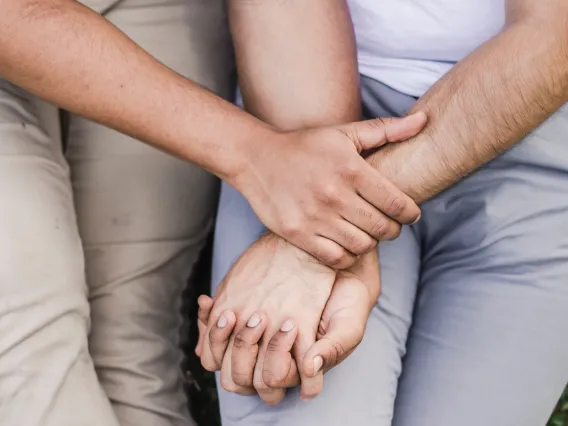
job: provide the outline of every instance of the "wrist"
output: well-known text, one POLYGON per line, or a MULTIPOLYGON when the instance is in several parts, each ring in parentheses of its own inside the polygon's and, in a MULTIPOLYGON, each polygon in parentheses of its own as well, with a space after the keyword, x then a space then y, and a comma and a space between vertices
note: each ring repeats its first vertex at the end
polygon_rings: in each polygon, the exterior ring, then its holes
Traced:
POLYGON ((286 259, 286 263, 291 269, 295 269, 307 271, 311 271, 311 273, 317 273, 336 276, 337 271, 330 267, 324 264, 308 253, 297 247, 278 235, 270 231, 268 231, 258 239, 263 242, 265 249, 275 254, 277 253, 278 257, 286 259))
POLYGON ((267 147, 273 141, 279 136, 279 132, 267 124, 257 120, 258 124, 254 125, 245 135, 234 143, 234 148, 229 160, 224 166, 221 178, 242 194, 248 199, 247 192, 256 186, 254 182, 256 181, 254 164, 262 155, 263 148, 267 147))
POLYGON ((369 303, 370 301, 369 311, 374 306, 380 294, 381 285, 380 284, 380 272, 377 249, 374 249, 369 252, 361 256, 354 265, 343 273, 352 274, 365 285, 369 294, 369 303))

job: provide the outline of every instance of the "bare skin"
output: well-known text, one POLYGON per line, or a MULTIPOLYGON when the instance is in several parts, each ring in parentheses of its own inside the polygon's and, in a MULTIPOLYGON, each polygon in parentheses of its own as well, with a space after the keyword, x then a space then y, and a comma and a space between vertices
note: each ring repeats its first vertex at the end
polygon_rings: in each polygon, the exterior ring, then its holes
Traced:
MULTIPOLYGON (((358 155, 362 148, 381 145, 391 138, 379 121, 374 133, 365 141, 359 141, 356 124, 347 132, 334 127, 297 131, 279 131, 172 71, 154 59, 108 21, 75 0, 3 0, 0 18, 0 75, 9 81, 67 110, 123 132, 188 161, 196 163, 228 182, 247 197, 259 217, 272 231, 309 252, 325 263, 340 268, 350 266, 356 257, 375 245, 376 238, 394 235, 397 224, 413 223, 419 216, 420 210, 409 197, 388 183, 358 155), (354 229, 363 230, 346 239, 346 233, 354 229)), ((391 127, 399 126, 397 134, 424 124, 424 115, 394 122, 391 127)), ((353 55, 348 44, 337 47, 336 56, 353 55)), ((340 10, 328 16, 332 24, 346 14, 340 10)))
POLYGON ((367 318, 379 295, 380 285, 376 252, 357 263, 356 268, 338 272, 321 264, 315 259, 274 235, 266 235, 251 246, 235 264, 216 292, 215 303, 207 296, 200 296, 199 329, 201 337, 195 352, 202 357, 204 367, 212 371, 221 369, 221 384, 226 390, 244 395, 258 394, 268 404, 277 404, 284 396, 283 382, 287 387, 301 383, 301 397, 308 401, 321 392, 323 381, 323 365, 336 365, 352 352, 362 339, 367 318), (313 362, 317 356, 321 357, 320 361, 313 362))
MULTIPOLYGON (((507 0, 507 24, 498 36, 484 44, 461 62, 418 101, 412 111, 426 111, 430 121, 425 131, 403 143, 390 145, 372 155, 367 160, 397 186, 419 203, 434 196, 515 144, 568 101, 568 3, 562 0, 546 0, 539 2, 528 0, 507 0)), ((318 357, 323 355, 317 351, 309 351, 304 359, 295 360, 300 366, 300 376, 309 376, 318 357)), ((271 385, 282 388, 296 381, 287 378, 271 385)), ((323 369, 333 367, 335 363, 332 357, 324 358, 323 369)), ((347 354, 353 346, 344 341, 338 342, 347 354)), ((273 258, 273 263, 283 269, 287 267, 285 258, 280 262, 273 258)), ((266 354, 284 360, 284 346, 281 353, 266 354)), ((358 331, 364 318, 350 325, 358 331)), ((273 366, 265 357, 262 364, 273 366)), ((272 376, 275 371, 267 371, 267 375, 272 376)), ((201 300, 203 306, 211 301, 201 300)))

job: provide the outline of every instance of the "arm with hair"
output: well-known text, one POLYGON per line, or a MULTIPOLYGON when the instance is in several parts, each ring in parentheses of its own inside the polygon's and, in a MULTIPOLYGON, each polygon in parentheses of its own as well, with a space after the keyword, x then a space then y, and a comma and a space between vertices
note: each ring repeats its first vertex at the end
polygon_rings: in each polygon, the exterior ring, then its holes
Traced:
POLYGON ((425 111, 429 118, 429 124, 423 132, 408 141, 381 149, 369 158, 370 163, 418 203, 429 199, 514 145, 568 101, 568 3, 564 0, 507 0, 507 23, 501 33, 484 44, 458 64, 417 102, 411 111, 425 111))

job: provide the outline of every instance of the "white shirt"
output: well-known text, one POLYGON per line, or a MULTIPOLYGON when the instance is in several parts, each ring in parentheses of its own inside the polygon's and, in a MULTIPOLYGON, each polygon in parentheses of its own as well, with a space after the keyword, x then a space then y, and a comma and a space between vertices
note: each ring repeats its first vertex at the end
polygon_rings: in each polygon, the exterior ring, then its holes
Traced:
POLYGON ((457 62, 480 45, 498 33, 505 23, 505 0, 348 0, 357 38, 359 66, 361 74, 375 79, 403 93, 417 97, 422 95, 457 62))

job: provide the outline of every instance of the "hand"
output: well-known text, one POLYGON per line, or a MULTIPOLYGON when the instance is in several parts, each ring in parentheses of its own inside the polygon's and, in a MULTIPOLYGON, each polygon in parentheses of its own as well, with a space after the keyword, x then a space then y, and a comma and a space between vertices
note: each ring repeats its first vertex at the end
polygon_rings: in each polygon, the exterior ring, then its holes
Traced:
MULTIPOLYGON (((295 358, 302 360, 309 348, 313 346, 322 314, 336 277, 336 272, 317 261, 312 257, 273 234, 264 236, 252 245, 236 262, 217 290, 210 313, 203 313, 204 298, 199 298, 202 306, 199 318, 200 340, 196 350, 205 368, 212 371, 221 369, 221 384, 226 390, 243 394, 258 393, 263 400, 269 404, 278 403, 284 396, 284 389, 271 389, 264 381, 262 360, 269 349, 270 338, 276 334, 283 324, 293 330, 294 335, 292 352, 295 358)), ((322 372, 305 378, 300 370, 303 395, 308 398, 318 393, 322 385, 322 372)))
MULTIPOLYGON (((306 353, 303 360, 299 363, 304 370, 299 372, 308 378, 322 370, 326 372, 338 365, 352 353, 362 340, 370 313, 380 294, 380 280, 377 253, 374 251, 363 256, 349 271, 339 271, 332 292, 323 313, 317 335, 317 341, 306 353)), ((289 349, 289 343, 290 338, 280 331, 268 342, 272 350, 265 356, 263 373, 266 381, 272 388, 284 388, 294 386, 298 383, 297 377, 292 378, 286 372, 295 370, 295 362, 292 358, 289 349)))
POLYGON ((400 224, 412 224, 420 218, 420 211, 415 202, 387 180, 361 157, 360 153, 365 150, 376 148, 388 142, 402 141, 417 134, 426 124, 426 116, 423 112, 401 119, 378 119, 338 126, 278 134, 274 139, 254 148, 247 156, 248 168, 232 183, 248 200, 261 221, 274 232, 327 265, 339 270, 351 266, 357 256, 367 252, 375 246, 377 240, 395 239, 400 231, 400 224))
MULTIPOLYGON (((337 365, 354 351, 362 339, 369 314, 379 296, 380 286, 379 273, 376 250, 360 258, 355 266, 348 271, 339 272, 329 299, 322 315, 317 335, 318 340, 306 353, 299 363, 304 377, 313 377, 318 375, 320 371, 327 371, 337 365)), ((277 404, 284 395, 284 389, 300 384, 296 361, 291 352, 299 330, 293 321, 285 321, 267 344, 269 350, 264 353, 264 359, 258 361, 262 366, 262 378, 264 383, 271 391, 268 402, 277 404)), ((199 300, 199 320, 200 338, 196 352, 201 356, 204 336, 213 300, 206 296, 201 296, 199 300)), ((232 364, 255 366, 258 350, 232 352, 227 351, 223 368, 232 364)), ((311 399, 321 391, 321 381, 316 381, 314 386, 306 392, 302 392, 303 399, 311 399)), ((229 341, 229 336, 233 330, 234 321, 224 329, 224 336, 219 353, 223 352, 229 341)), ((253 388, 237 389, 229 387, 228 390, 244 394, 254 394, 253 388)), ((232 319, 235 315, 228 310, 225 314, 232 319)), ((244 341, 247 337, 249 330, 244 329, 244 341)), ((252 382, 252 371, 248 381, 252 382)), ((245 379, 239 376, 238 380, 245 379)))

